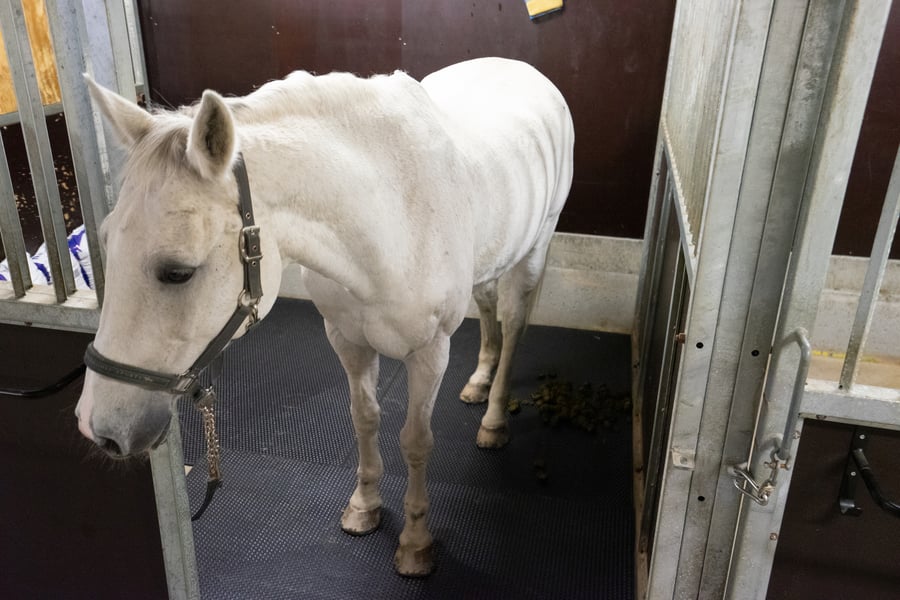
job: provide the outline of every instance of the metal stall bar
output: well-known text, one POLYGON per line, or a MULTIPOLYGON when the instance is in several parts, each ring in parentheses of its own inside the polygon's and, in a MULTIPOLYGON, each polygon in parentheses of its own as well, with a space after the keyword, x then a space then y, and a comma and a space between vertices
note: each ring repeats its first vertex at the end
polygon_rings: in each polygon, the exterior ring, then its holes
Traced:
POLYGON ((900 392, 896 389, 855 384, 850 391, 838 389, 834 382, 818 380, 810 380, 807 384, 806 390, 800 406, 800 417, 831 421, 860 426, 900 430, 900 392))
MULTIPOLYGON (((703 550, 706 542, 709 509, 705 505, 706 495, 693 496, 693 488, 709 485, 713 453, 718 456, 721 448, 705 457, 716 436, 723 434, 729 411, 727 403, 706 400, 720 361, 733 354, 724 347, 733 345, 738 338, 718 335, 722 322, 719 315, 725 291, 727 261, 733 241, 733 231, 756 98, 755 92, 761 72, 772 7, 772 2, 740 3, 709 3, 695 2, 692 11, 719 9, 729 18, 730 29, 715 43, 728 45, 722 80, 715 83, 715 97, 706 100, 705 111, 713 111, 716 121, 712 151, 705 170, 695 170, 693 176, 707 177, 703 201, 705 208, 701 227, 681 224, 685 230, 699 230, 697 260, 689 301, 685 343, 675 389, 673 411, 663 476, 650 570, 648 598, 697 597, 702 583, 703 550)), ((682 161, 692 159, 690 137, 679 140, 669 133, 680 113, 701 109, 687 107, 676 113, 667 113, 663 127, 672 143, 673 171, 682 172, 682 161)), ((697 36, 691 27, 678 36, 697 36)), ((688 10, 689 3, 679 4, 679 10, 688 10)), ((686 190, 699 188, 683 182, 686 190)))
POLYGON ((145 56, 142 41, 142 37, 137 0, 125 0, 124 8, 133 65, 136 92, 139 96, 143 93, 149 101, 149 90, 146 78, 147 73, 145 56))
POLYGON ((0 22, 14 84, 16 98, 21 116, 21 122, 44 239, 47 246, 51 274, 57 302, 62 303, 76 288, 67 241, 67 237, 51 148, 23 9, 20 1, 14 0, 0 0, 0 22))
MULTIPOLYGON (((744 174, 727 279, 728 299, 719 315, 723 330, 733 321, 742 341, 718 365, 714 383, 706 392, 731 406, 721 446, 708 447, 707 454, 717 472, 715 488, 695 489, 690 498, 696 510, 711 509, 700 590, 700 597, 723 597, 742 495, 733 486, 733 464, 745 461, 752 445, 753 431, 776 324, 777 309, 771 305, 783 289, 816 127, 824 94, 823 82, 827 79, 842 10, 839 4, 818 2, 798 3, 775 3, 744 174)), ((710 470, 707 486, 711 486, 714 475, 710 470)))
POLYGON ((127 98, 132 99, 136 97, 136 83, 134 63, 132 56, 132 45, 130 40, 128 19, 123 0, 105 1, 107 21, 115 70, 116 84, 117 91, 127 98))
POLYGON ((874 314, 877 299, 889 257, 900 212, 900 149, 898 149, 885 199, 859 301, 839 382, 840 389, 851 390, 858 372, 860 354, 865 346, 874 314))
MULTIPOLYGON (((18 110, 0 115, 0 127, 21 123, 21 118, 18 110)), ((43 105, 44 116, 47 117, 53 116, 59 114, 63 111, 63 107, 61 103, 58 102, 50 104, 43 105)))
MULTIPOLYGON (((865 106, 890 6, 890 0, 876 2, 846 2, 812 156, 810 171, 804 191, 799 224, 783 297, 776 337, 780 341, 798 327, 812 328, 826 276, 831 250, 865 106)), ((765 598, 792 473, 793 463, 779 463, 780 476, 767 505, 744 501, 741 508, 727 586, 729 598, 765 598)), ((788 401, 791 395, 799 352, 792 350, 775 353, 770 362, 769 377, 775 377, 771 396, 763 397, 750 465, 750 473, 769 473, 772 467, 772 450, 780 446, 782 430, 788 418, 788 401)), ((793 435, 798 438, 802 428, 801 419, 793 435)))
POLYGON ((56 59, 72 159, 77 183, 83 219, 88 237, 88 243, 94 279, 92 283, 99 304, 102 304, 105 286, 104 271, 105 258, 97 236, 98 227, 107 214, 112 203, 107 196, 108 189, 101 159, 101 144, 98 136, 102 136, 102 129, 92 108, 89 95, 82 74, 91 70, 83 3, 64 0, 47 0, 47 13, 56 59))
POLYGON ((5 149, 1 135, 0 137, 0 234, 8 266, 14 297, 19 298, 24 296, 27 289, 32 287, 32 282, 26 256, 26 250, 20 222, 5 149))
POLYGON ((169 433, 164 443, 150 452, 151 465, 166 575, 170 600, 195 600, 200 598, 199 583, 189 503, 185 477, 181 436, 178 415, 172 417, 169 433))

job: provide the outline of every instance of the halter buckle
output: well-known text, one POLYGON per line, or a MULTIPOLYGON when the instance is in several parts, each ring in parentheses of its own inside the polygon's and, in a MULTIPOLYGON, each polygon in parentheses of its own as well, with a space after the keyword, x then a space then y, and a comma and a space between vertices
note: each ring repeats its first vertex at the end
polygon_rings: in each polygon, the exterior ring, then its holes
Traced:
POLYGON ((254 261, 259 262, 263 257, 261 250, 260 237, 260 227, 256 225, 244 226, 241 231, 240 244, 240 251, 241 257, 244 263, 250 264, 254 261))
POLYGON ((185 395, 192 392, 196 386, 198 378, 198 374, 196 372, 188 371, 179 376, 170 389, 173 392, 180 395, 185 395))

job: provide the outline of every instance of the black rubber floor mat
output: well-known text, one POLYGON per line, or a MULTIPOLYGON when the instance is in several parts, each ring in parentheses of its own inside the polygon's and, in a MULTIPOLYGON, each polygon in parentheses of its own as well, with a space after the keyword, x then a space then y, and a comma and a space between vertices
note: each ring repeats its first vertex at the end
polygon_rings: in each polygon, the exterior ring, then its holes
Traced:
MULTIPOLYGON (((405 579, 393 573, 392 560, 402 523, 403 477, 386 475, 381 485, 385 506, 381 529, 365 537, 352 537, 341 532, 338 519, 354 484, 354 470, 236 451, 227 454, 223 466, 229 478, 204 517, 194 527, 202 594, 204 599, 283 599, 314 598, 346 599, 461 598, 590 598, 615 599, 632 597, 631 539, 633 531, 629 498, 560 499, 540 494, 494 491, 431 480, 429 486, 432 503, 429 521, 435 540, 436 569, 427 579, 405 579)), ((190 494, 195 502, 202 496, 204 479, 196 468, 189 477, 190 494)))
MULTIPOLYGON (((591 434, 571 426, 547 427, 533 405, 510 417, 511 442, 501 451, 485 451, 475 447, 475 436, 485 407, 464 404, 457 398, 478 357, 478 321, 467 320, 453 337, 450 363, 434 410, 435 446, 427 473, 432 507, 429 520, 436 545, 436 573, 424 580, 406 580, 393 573, 392 558, 402 524, 402 500, 406 473, 397 438, 405 416, 406 374, 400 362, 383 359, 378 393, 383 413, 380 441, 386 472, 382 487, 386 510, 380 531, 357 539, 341 533, 338 519, 353 489, 357 450, 349 416, 347 384, 337 358, 328 345, 318 312, 307 302, 281 300, 257 331, 234 345, 226 355, 226 369, 220 384, 219 414, 225 484, 202 519, 194 524, 203 598, 630 598, 633 594, 633 518, 631 505, 630 426, 623 418, 591 434)), ((519 348, 513 379, 513 396, 525 401, 539 385, 539 375, 554 370, 560 379, 606 386, 612 395, 626 393, 630 385, 628 337, 532 326, 519 348)), ((200 423, 190 407, 183 407, 182 425, 188 462, 200 461, 188 477, 193 507, 199 506, 205 481, 200 423)))
MULTIPOLYGON (((225 352, 223 372, 216 386, 219 401, 216 406, 220 440, 224 448, 250 451, 326 463, 341 463, 356 447, 349 414, 349 394, 345 374, 325 335, 322 318, 310 302, 281 299, 254 331, 233 343, 225 352)), ((193 464, 205 454, 201 415, 183 398, 179 407, 184 440, 185 464, 193 464)), ((402 366, 398 361, 382 358, 378 393, 393 380, 402 366)))

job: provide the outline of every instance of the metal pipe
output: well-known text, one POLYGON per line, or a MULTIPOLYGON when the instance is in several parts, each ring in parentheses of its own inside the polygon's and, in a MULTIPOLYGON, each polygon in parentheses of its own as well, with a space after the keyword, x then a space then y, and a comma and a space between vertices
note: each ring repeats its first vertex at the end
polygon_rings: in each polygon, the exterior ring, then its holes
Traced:
POLYGON ((839 382, 839 388, 848 390, 853 386, 859 368, 859 358, 864 349, 874 315, 877 299, 890 253, 900 211, 900 147, 898 150, 876 233, 855 317, 839 382))
POLYGON ((863 448, 855 448, 852 452, 852 456, 858 467, 860 473, 871 496, 878 506, 890 514, 896 517, 900 517, 900 504, 892 501, 885 497, 877 480, 866 458, 863 448))

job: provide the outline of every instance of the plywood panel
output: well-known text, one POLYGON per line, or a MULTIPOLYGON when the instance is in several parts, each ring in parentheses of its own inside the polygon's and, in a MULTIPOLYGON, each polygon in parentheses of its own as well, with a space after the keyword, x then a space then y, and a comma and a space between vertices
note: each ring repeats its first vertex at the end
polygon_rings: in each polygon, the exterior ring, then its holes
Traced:
POLYGON ((458 60, 493 55, 524 60, 535 65, 558 85, 570 104, 576 129, 575 178, 570 198, 558 224, 561 231, 640 238, 643 229, 675 0, 599 0, 567 3, 564 11, 532 23, 521 0, 470 0, 462 3, 443 0, 335 0, 228 2, 217 0, 140 0, 140 13, 152 100, 167 106, 196 100, 206 86, 229 94, 244 94, 264 82, 299 68, 321 73, 339 69, 365 75, 402 68, 417 78, 458 60))
MULTIPOLYGON (((61 98, 45 5, 43 0, 23 0, 23 8, 43 105, 59 103, 61 98)), ((0 115, 15 111, 17 107, 10 69, 1 33, 0 36, 0 115)))

